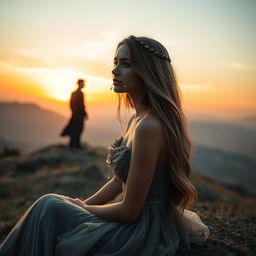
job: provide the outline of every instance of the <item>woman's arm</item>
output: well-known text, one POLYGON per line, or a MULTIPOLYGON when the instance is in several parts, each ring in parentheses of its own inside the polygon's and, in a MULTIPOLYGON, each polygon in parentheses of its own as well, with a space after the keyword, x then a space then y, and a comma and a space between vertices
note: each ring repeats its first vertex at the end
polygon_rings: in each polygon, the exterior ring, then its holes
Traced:
POLYGON ((145 120, 147 121, 137 123, 132 149, 132 153, 129 171, 125 187, 124 196, 121 202, 103 205, 84 205, 84 208, 90 212, 102 218, 112 221, 122 221, 126 222, 135 221, 141 213, 152 182, 153 177, 159 154, 164 144, 164 136, 160 124, 154 120, 145 120))
MULTIPOLYGON (((93 195, 87 199, 83 201, 85 203, 89 205, 101 205, 106 203, 110 201, 116 197, 116 196, 122 192, 122 187, 123 183, 115 176, 107 183, 97 192, 93 195)), ((136 114, 133 114, 130 119, 128 123, 128 125, 126 131, 127 132, 133 119, 135 115, 136 114)))
POLYGON ((107 182, 104 186, 93 195, 85 200, 84 201, 85 204, 92 205, 101 205, 106 203, 110 201, 116 197, 116 196, 122 192, 122 184, 123 184, 115 175, 111 180, 107 182))

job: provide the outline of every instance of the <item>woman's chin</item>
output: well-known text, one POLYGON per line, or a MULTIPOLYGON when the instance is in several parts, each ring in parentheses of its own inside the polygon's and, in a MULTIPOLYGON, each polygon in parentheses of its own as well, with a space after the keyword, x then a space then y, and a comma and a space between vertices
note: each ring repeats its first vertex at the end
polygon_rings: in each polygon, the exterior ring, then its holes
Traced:
POLYGON ((125 92, 123 86, 114 86, 114 92, 119 93, 124 93, 125 92))

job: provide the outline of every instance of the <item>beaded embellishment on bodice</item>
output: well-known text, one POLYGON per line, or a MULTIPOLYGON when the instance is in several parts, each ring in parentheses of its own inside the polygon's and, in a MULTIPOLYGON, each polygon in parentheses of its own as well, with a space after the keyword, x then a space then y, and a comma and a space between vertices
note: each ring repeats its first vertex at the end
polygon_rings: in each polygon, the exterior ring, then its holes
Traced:
MULTIPOLYGON (((130 159, 131 151, 127 146, 121 145, 123 138, 122 136, 120 137, 114 141, 110 147, 108 147, 108 152, 106 162, 108 167, 113 170, 115 174, 125 182, 127 177, 127 175, 121 175, 122 169, 124 170, 128 169, 123 167, 128 167, 129 170, 130 159)), ((129 172, 125 173, 128 174, 128 173, 129 172)))
MULTIPOLYGON (((121 144, 123 140, 122 136, 117 139, 114 142, 109 148, 108 146, 108 152, 106 162, 109 168, 112 169, 116 176, 125 183, 127 179, 128 175, 132 152, 130 148, 121 144)), ((165 199, 169 194, 170 184, 169 171, 167 167, 161 166, 156 166, 155 173, 152 182, 148 197, 151 199, 165 199)))
POLYGON ((106 162, 109 168, 113 167, 117 161, 118 160, 118 156, 123 152, 121 151, 128 150, 129 148, 123 145, 121 145, 121 143, 123 139, 123 137, 121 136, 112 143, 111 146, 108 147, 108 152, 106 162))

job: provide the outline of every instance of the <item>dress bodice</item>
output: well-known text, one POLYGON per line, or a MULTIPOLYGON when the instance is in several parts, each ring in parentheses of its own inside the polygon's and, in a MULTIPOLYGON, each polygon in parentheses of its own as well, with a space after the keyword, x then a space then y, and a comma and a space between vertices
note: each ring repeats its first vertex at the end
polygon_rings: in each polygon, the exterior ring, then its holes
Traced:
MULTIPOLYGON (((108 149, 108 153, 106 162, 109 168, 111 168, 117 177, 125 183, 127 179, 128 175, 131 158, 132 153, 131 149, 123 145, 122 146, 123 137, 119 137, 121 138, 116 139, 112 145, 108 149)), ((164 166, 156 166, 154 175, 151 186, 149 191, 147 200, 154 201, 162 201, 167 202, 170 194, 170 186, 169 169, 164 166)))

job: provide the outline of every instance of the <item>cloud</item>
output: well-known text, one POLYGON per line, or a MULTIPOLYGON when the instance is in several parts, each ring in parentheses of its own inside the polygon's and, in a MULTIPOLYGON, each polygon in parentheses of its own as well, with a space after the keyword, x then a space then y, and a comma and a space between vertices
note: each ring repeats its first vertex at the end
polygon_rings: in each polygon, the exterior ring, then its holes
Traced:
POLYGON ((213 89, 212 87, 206 84, 185 84, 181 83, 180 86, 183 91, 212 91, 213 89))
POLYGON ((55 60, 54 59, 50 57, 46 57, 43 52, 38 51, 34 50, 26 49, 19 49, 17 52, 21 57, 36 61, 41 60, 39 61, 45 64, 54 64, 55 62, 55 60))
POLYGON ((225 61, 227 62, 222 62, 224 65, 236 70, 245 71, 252 71, 256 70, 256 65, 250 65, 242 64, 241 62, 235 61, 225 61))
POLYGON ((35 49, 31 49, 21 48, 19 49, 15 49, 14 51, 4 52, 0 52, 1 63, 7 65, 17 67, 54 67, 56 60, 52 57, 51 56, 53 55, 48 55, 41 51, 35 49))
POLYGON ((23 47, 19 48, 9 49, 9 51, 4 51, 0 50, 0 56, 1 62, 17 67, 38 68, 62 68, 73 69, 93 75, 100 76, 111 77, 111 71, 115 49, 117 44, 120 40, 120 31, 115 29, 107 29, 91 35, 87 40, 83 38, 80 40, 75 39, 70 41, 68 40, 59 44, 52 45, 51 47, 47 46, 28 48, 23 47))
POLYGON ((7 69, 20 68, 55 68, 72 69, 96 76, 103 76, 108 78, 111 77, 112 57, 109 61, 102 59, 100 55, 105 53, 99 51, 99 45, 92 44, 89 51, 89 47, 85 47, 88 51, 85 51, 85 54, 81 54, 81 50, 73 48, 69 49, 67 48, 64 50, 62 49, 58 51, 46 49, 28 49, 24 48, 15 50, 15 51, 8 54, 0 53, 0 64, 1 68, 7 69))

